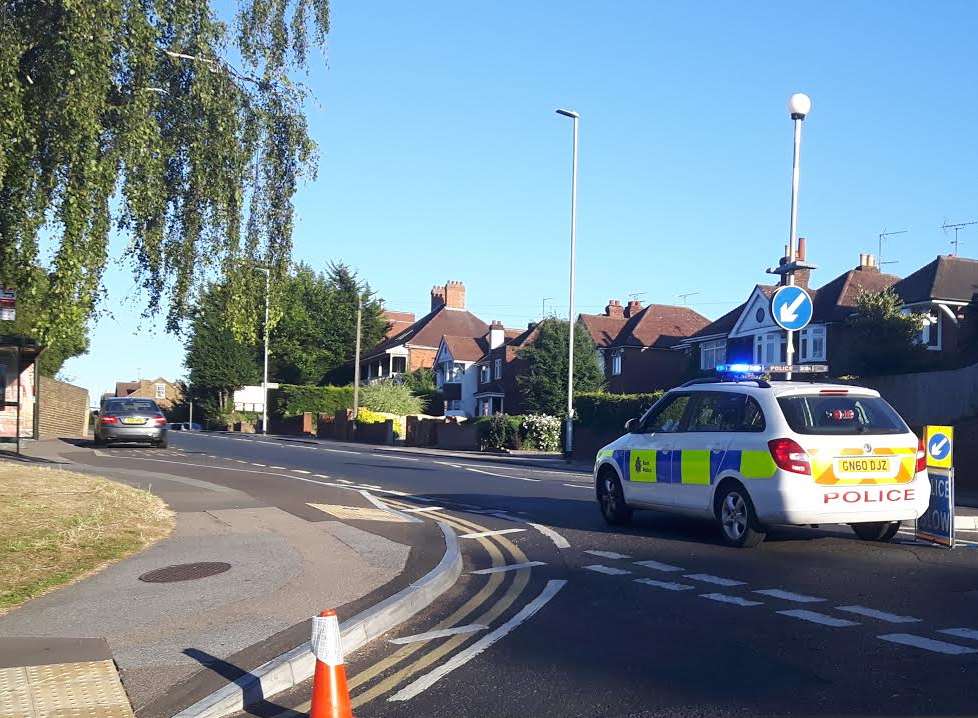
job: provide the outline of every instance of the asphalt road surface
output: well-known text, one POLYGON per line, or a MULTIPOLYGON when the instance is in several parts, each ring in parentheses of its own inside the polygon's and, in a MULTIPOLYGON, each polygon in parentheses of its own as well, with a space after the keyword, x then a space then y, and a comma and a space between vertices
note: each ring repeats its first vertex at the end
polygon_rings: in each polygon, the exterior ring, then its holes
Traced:
MULTIPOLYGON (((428 716, 976 715, 978 711, 978 555, 973 544, 952 551, 914 544, 904 532, 891 544, 862 543, 844 526, 774 529, 763 544, 749 551, 722 547, 711 523, 640 511, 629 528, 606 527, 596 507, 590 475, 390 452, 350 445, 308 444, 234 435, 171 433, 171 452, 120 447, 100 450, 98 461, 133 462, 218 482, 246 473, 274 492, 285 490, 300 507, 303 488, 321 480, 370 490, 379 500, 428 520, 447 520, 462 536, 465 570, 458 584, 427 611, 347 660, 357 718, 428 716)), ((265 702, 255 715, 291 715, 286 708, 307 708, 308 684, 265 702)))

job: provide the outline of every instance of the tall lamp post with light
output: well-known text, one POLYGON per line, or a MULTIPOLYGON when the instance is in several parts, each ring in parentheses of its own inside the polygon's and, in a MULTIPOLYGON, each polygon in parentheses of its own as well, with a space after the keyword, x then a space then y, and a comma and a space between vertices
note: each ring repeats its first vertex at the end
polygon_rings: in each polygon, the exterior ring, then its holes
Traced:
POLYGON ((567 404, 565 426, 565 454, 570 457, 573 446, 573 384, 574 362, 574 337, 575 319, 574 314, 576 237, 578 143, 579 112, 566 109, 556 109, 557 114, 571 118, 573 127, 571 205, 570 244, 569 301, 568 315, 569 319, 568 365, 567 404))
MULTIPOLYGON (((812 102, 809 96, 803 93, 796 93, 791 95, 788 102, 788 109, 794 125, 793 140, 793 158, 791 188, 790 226, 789 233, 788 262, 785 266, 784 285, 794 285, 794 271, 798 268, 797 247, 797 215, 800 169, 800 152, 802 123, 812 108, 812 102)), ((792 365, 794 358, 794 332, 786 331, 786 365, 792 365)), ((791 380, 791 373, 787 372, 786 378, 791 380)))

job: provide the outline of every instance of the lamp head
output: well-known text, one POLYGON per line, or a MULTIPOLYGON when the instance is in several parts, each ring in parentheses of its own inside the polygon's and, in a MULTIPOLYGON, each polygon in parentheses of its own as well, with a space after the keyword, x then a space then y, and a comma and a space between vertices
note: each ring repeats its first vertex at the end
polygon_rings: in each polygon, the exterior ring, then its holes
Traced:
POLYGON ((579 113, 575 111, 566 109, 557 109, 556 113, 561 115, 575 119, 579 119, 579 113))
POLYGON ((810 113, 812 106, 811 98, 807 95, 803 93, 796 93, 791 95, 788 101, 788 109, 792 119, 804 119, 810 113))

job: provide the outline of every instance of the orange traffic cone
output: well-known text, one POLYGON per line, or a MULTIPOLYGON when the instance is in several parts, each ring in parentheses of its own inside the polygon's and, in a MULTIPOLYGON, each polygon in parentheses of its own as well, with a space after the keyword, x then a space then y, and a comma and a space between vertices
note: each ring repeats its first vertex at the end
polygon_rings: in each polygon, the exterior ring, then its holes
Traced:
POLYGON ((310 718, 352 718, 352 714, 343 655, 341 637, 338 620, 334 610, 330 609, 322 612, 319 617, 313 618, 311 646, 316 659, 310 714, 310 718))

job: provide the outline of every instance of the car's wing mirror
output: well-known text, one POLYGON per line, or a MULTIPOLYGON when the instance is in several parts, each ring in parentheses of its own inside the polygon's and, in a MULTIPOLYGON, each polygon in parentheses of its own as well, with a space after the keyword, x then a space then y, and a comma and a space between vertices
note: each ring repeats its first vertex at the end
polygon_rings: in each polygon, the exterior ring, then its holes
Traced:
POLYGON ((630 418, 625 424, 625 428, 626 432, 631 433, 639 433, 641 430, 641 421, 637 418, 630 418))

